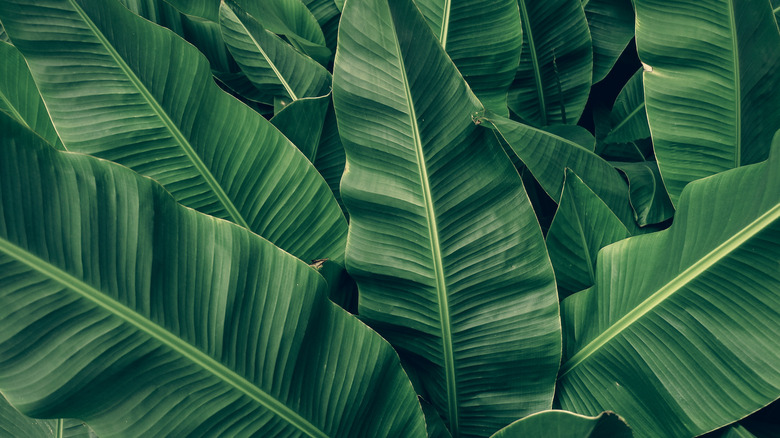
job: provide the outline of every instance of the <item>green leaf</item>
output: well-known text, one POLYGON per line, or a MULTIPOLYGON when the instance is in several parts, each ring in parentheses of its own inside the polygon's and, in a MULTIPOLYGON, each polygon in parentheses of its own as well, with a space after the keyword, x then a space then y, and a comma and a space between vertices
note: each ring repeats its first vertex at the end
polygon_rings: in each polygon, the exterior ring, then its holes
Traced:
POLYGON ((346 159, 343 145, 339 133, 335 113, 331 102, 328 108, 323 126, 319 144, 317 150, 314 165, 323 177, 332 191, 343 211, 346 216, 347 212, 343 205, 340 193, 341 178, 345 168, 346 159))
POLYGON ((591 39, 586 18, 580 0, 552 0, 540 1, 518 0, 523 26, 523 44, 520 62, 515 78, 510 88, 508 102, 509 108, 521 118, 536 125, 542 126, 559 123, 576 124, 584 110, 592 80, 593 58, 591 39))
POLYGON ((682 189, 689 182, 733 168, 766 159, 773 134, 780 126, 780 36, 769 2, 765 0, 636 0, 637 20, 636 36, 639 56, 645 65, 644 81, 648 115, 658 166, 673 203, 677 204, 682 189))
POLYGON ((27 416, 64 416, 82 418, 101 436, 397 436, 425 437, 423 416, 414 391, 392 347, 366 326, 327 300, 325 281, 310 267, 244 228, 178 205, 161 186, 121 166, 81 154, 56 152, 0 114, 0 306, 0 391, 27 416))
POLYGON ((334 0, 303 0, 303 2, 316 19, 322 30, 326 41, 326 46, 334 52, 336 48, 338 27, 341 13, 334 0))
POLYGON ((322 132, 327 110, 330 103, 330 94, 314 98, 305 98, 299 99, 287 105, 271 119, 271 123, 285 135, 310 161, 314 161, 322 132))
POLYGON ((593 285, 595 280, 596 257, 599 250, 612 243, 630 236, 631 234, 604 202, 573 172, 567 169, 565 181, 558 210, 556 212, 546 238, 547 247, 555 272, 560 298, 562 299, 572 293, 580 291, 593 285))
POLYGON ((611 70, 620 56, 634 36, 634 23, 635 19, 633 5, 631 0, 581 0, 588 23, 593 45, 593 84, 603 80, 611 70))
POLYGON ((556 202, 560 201, 565 177, 565 169, 568 168, 575 172, 594 193, 604 201, 630 231, 636 228, 628 197, 628 188, 618 172, 606 161, 574 141, 487 112, 476 120, 488 122, 508 144, 530 171, 551 198, 556 202))
POLYGON ((0 111, 11 117, 37 134, 53 147, 62 150, 64 147, 56 132, 28 68, 21 54, 13 45, 0 41, 0 59, 4 62, 0 63, 0 111))
POLYGON ((674 208, 662 182, 657 163, 653 161, 644 161, 635 163, 613 163, 614 166, 625 174, 629 182, 630 199, 638 225, 643 227, 647 225, 660 223, 674 216, 674 208))
POLYGON ((60 137, 69 150, 95 155, 127 166, 160 182, 183 204, 203 212, 233 221, 252 230, 289 252, 307 261, 320 258, 341 259, 347 230, 346 223, 326 184, 303 155, 265 119, 219 90, 212 78, 208 63, 194 48, 169 31, 140 18, 113 1, 93 0, 21 0, 0 2, 0 17, 27 60, 60 137))
POLYGON ((631 78, 618 95, 609 116, 610 130, 603 140, 604 143, 629 143, 648 138, 651 136, 646 114, 642 74, 643 70, 639 69, 631 78))
POLYGON ((32 438, 57 437, 57 433, 60 420, 40 420, 27 417, 16 410, 0 393, 0 435, 7 437, 27 437, 32 438))
POLYGON ((775 400, 780 392, 780 295, 780 190, 780 138, 778 134, 770 161, 729 171, 690 184, 683 190, 673 225, 664 231, 630 238, 604 248, 598 255, 596 285, 563 301, 565 357, 558 381, 558 400, 562 408, 590 415, 609 408, 626 419, 638 435, 667 436, 694 436, 736 421, 775 400))
POLYGON ((516 0, 495 0, 487 2, 479 0, 462 1, 442 0, 416 0, 416 4, 424 15, 434 33, 470 87, 486 108, 505 116, 509 115, 507 107, 507 91, 514 78, 519 63, 522 44, 522 26, 516 0))
POLYGON ((556 136, 560 137, 577 144, 590 151, 595 151, 596 139, 586 128, 576 125, 551 125, 541 128, 545 131, 556 136))
POLYGON ((633 436, 630 428, 621 417, 612 412, 604 412, 594 417, 589 417, 570 412, 557 410, 547 410, 529 416, 513 423, 490 437, 493 438, 514 438, 537 437, 560 438, 629 438, 633 436))
POLYGON ((219 0, 164 0, 168 3, 172 5, 184 14, 204 18, 216 22, 218 18, 218 14, 220 2, 219 0))
POLYGON ((334 74, 334 106, 348 159, 340 192, 350 213, 350 235, 347 247, 347 268, 360 287, 359 315, 398 349, 419 377, 424 395, 438 411, 453 436, 486 436, 517 418, 551 406, 552 377, 558 364, 559 321, 553 273, 537 221, 517 172, 490 130, 475 126, 472 116, 481 106, 411 1, 347 1, 342 17, 334 74))
POLYGON ((0 41, 5 42, 10 42, 3 26, 2 27, 2 23, 0 23, 0 41))
POLYGON ((234 58, 250 81, 263 92, 277 96, 283 96, 294 101, 304 98, 322 96, 328 94, 331 81, 330 73, 318 63, 309 57, 300 53, 273 33, 265 29, 256 19, 232 2, 227 3, 223 2, 220 11, 220 22, 224 39, 234 58))
POLYGON ((299 50, 324 65, 331 59, 332 52, 326 46, 325 38, 317 20, 305 5, 299 0, 265 0, 261 2, 249 0, 234 0, 238 5, 268 30, 276 34, 286 37, 289 42, 299 50))

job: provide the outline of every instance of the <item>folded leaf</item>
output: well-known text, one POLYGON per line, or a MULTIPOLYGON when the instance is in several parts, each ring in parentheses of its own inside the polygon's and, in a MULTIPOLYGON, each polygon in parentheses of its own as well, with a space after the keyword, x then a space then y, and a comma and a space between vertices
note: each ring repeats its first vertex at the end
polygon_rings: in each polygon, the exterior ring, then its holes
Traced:
POLYGON ((634 163, 613 163, 614 166, 625 174, 629 182, 630 199, 638 225, 643 227, 647 225, 660 223, 674 216, 674 208, 661 179, 657 163, 653 161, 643 161, 634 163))
POLYGON ((29 64, 58 132, 68 150, 92 154, 127 166, 160 182, 183 204, 247 227, 305 261, 321 258, 342 259, 347 224, 326 184, 307 160, 279 131, 259 115, 225 94, 214 84, 208 64, 196 49, 169 31, 140 18, 113 1, 95 0, 21 0, 0 2, 0 17, 29 64))
POLYGON ((471 116, 482 108, 411 0, 392 1, 347 1, 342 15, 339 46, 334 66, 334 106, 348 159, 340 192, 350 213, 350 235, 347 248, 347 268, 360 287, 359 315, 400 351, 419 378, 424 395, 438 411, 453 436, 486 436, 517 418, 552 406, 550 373, 557 369, 559 337, 554 279, 540 229, 519 176, 491 131, 476 126, 471 116))
POLYGON ((647 112, 660 172, 673 203, 677 204, 682 189, 689 182, 733 168, 766 159, 773 134, 780 126, 780 36, 769 2, 764 0, 636 0, 637 21, 636 36, 639 57, 646 66, 644 76, 647 112))
POLYGON ((495 0, 487 2, 479 0, 458 1, 444 0, 419 0, 415 2, 426 18, 434 33, 470 87, 486 108, 505 116, 509 115, 507 107, 507 91, 514 78, 520 58, 522 43, 522 26, 518 9, 517 0, 495 0))
POLYGON ((576 124, 584 109, 590 89, 592 79, 593 59, 591 39, 586 18, 580 0, 552 0, 540 1, 518 0, 523 28, 523 43, 520 62, 514 81, 509 90, 508 107, 524 120, 539 126, 560 123, 576 124))
POLYGON ((589 417, 565 411, 555 410, 549 410, 536 413, 513 423, 490 437, 493 438, 511 438, 538 437, 561 438, 629 438, 633 436, 630 428, 619 416, 612 412, 604 412, 594 417, 589 417))
POLYGON ((172 5, 185 14, 203 18, 213 21, 217 21, 220 2, 219 0, 164 0, 168 3, 172 5))
POLYGON ((319 97, 298 99, 286 105, 271 119, 271 123, 285 135, 310 161, 314 161, 320 140, 327 111, 331 99, 329 94, 319 97))
POLYGON ((620 56, 634 36, 634 12, 631 0, 581 0, 588 23, 593 46, 593 84, 603 80, 611 70, 620 56))
POLYGON ((325 281, 309 266, 245 229, 178 205, 161 186, 121 166, 81 154, 56 152, 0 114, 0 284, 0 391, 26 415, 75 417, 86 421, 101 436, 345 436, 425 436, 423 416, 415 394, 393 348, 365 325, 327 300, 325 281))
POLYGON ((0 41, 0 57, 3 61, 0 65, 0 111, 11 117, 37 134, 54 148, 62 150, 64 147, 54 128, 32 77, 23 58, 17 49, 11 44, 0 41))
POLYGON ((595 280, 596 257, 599 250, 608 245, 631 235, 629 231, 602 200, 573 172, 568 168, 559 206, 546 237, 547 246, 553 266, 555 270, 560 299, 592 286, 595 280))
POLYGON ((610 129, 603 141, 607 143, 628 143, 648 138, 651 136, 646 113, 642 74, 643 70, 639 69, 631 78, 618 95, 609 116, 610 129))
POLYGON ((343 172, 344 172, 346 159, 344 150, 338 130, 337 121, 333 107, 331 102, 327 110, 322 132, 314 161, 314 165, 326 181, 342 209, 345 215, 348 215, 343 205, 340 193, 340 185, 343 172))
POLYGON ((598 255, 596 286, 562 301, 566 353, 557 385, 561 408, 592 415, 609 408, 625 418, 638 436, 695 436, 733 422, 774 401, 780 394, 780 281, 780 171, 780 138, 778 134, 770 161, 737 169, 689 184, 682 194, 672 227, 664 231, 630 238, 604 248, 598 255))

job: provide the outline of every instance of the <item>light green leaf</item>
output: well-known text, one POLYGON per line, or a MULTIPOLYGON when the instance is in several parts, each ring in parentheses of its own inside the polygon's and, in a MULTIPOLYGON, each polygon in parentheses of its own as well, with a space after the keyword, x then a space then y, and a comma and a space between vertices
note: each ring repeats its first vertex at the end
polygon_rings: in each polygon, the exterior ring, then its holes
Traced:
POLYGON ((546 237, 547 246, 552 263, 555 270, 560 300, 573 293, 580 291, 593 285, 595 280, 596 258, 599 249, 631 235, 629 231, 602 200, 573 172, 567 169, 565 182, 560 202, 546 237))
POLYGON ((183 204, 209 214, 231 220, 254 231, 282 248, 306 261, 321 258, 342 259, 347 229, 345 221, 325 182, 303 155, 268 121, 219 90, 212 78, 208 63, 194 48, 169 31, 140 18, 113 1, 93 0, 20 0, 0 2, 0 16, 29 64, 58 133, 68 150, 95 155, 127 166, 160 182, 183 204))
POLYGON ((331 75, 325 68, 309 57, 300 53, 273 33, 266 30, 258 21, 232 2, 227 3, 223 2, 220 11, 220 22, 225 41, 234 58, 250 81, 261 91, 279 97, 283 96, 294 101, 304 98, 317 97, 328 94, 331 82, 331 75))
POLYGON ((56 132, 25 61, 17 49, 11 44, 0 41, 0 90, 0 111, 22 124, 37 134, 54 148, 62 150, 64 147, 56 132))
POLYGON ((507 99, 507 91, 514 78, 520 58, 523 32, 517 0, 495 0, 487 2, 479 0, 456 1, 448 0, 416 0, 416 4, 424 15, 434 33, 470 87, 486 108, 504 116, 508 116, 507 99))
POLYGON ((244 228, 181 206, 159 185, 119 165, 84 155, 54 151, 0 114, 0 292, 0 389, 13 405, 29 416, 65 416, 83 419, 101 436, 262 436, 425 437, 424 420, 413 389, 393 349, 372 330, 327 300, 325 281, 310 267, 244 228))
POLYGON ((508 102, 509 108, 524 120, 539 126, 561 123, 576 124, 584 109, 592 82, 593 56, 591 39, 587 21, 580 0, 552 0, 540 1, 518 0, 523 26, 523 44, 519 68, 510 88, 508 102))
POLYGON ((629 143, 648 138, 651 136, 646 114, 642 74, 643 70, 639 69, 631 78, 618 95, 609 116, 610 130, 603 140, 604 143, 629 143))
POLYGON ((573 295, 562 302, 565 339, 565 354, 558 382, 558 400, 562 408, 590 415, 609 408, 625 418, 638 436, 695 436, 733 422, 779 398, 780 390, 780 274, 780 138, 778 134, 770 161, 729 171, 689 184, 683 191, 672 226, 664 231, 630 238, 604 248, 598 255, 595 287, 573 295))
POLYGON ((634 163, 613 163, 614 166, 625 174, 629 181, 630 199, 638 225, 643 227, 647 225, 660 223, 674 216, 674 208, 663 184, 656 161, 643 161, 634 163))
POLYGON ((330 103, 330 94, 318 97, 299 99, 287 105, 271 119, 271 123, 285 135, 310 161, 314 161, 322 132, 327 110, 330 103))
POLYGON ((596 195, 603 200, 621 221, 631 232, 636 227, 628 198, 628 187, 615 169, 602 158, 573 141, 487 112, 476 120, 489 124, 505 140, 552 199, 556 202, 560 201, 565 177, 565 169, 568 168, 575 172, 596 195))
POLYGON ((633 436, 630 428, 621 417, 612 412, 604 412, 594 417, 589 417, 561 410, 547 410, 529 416, 513 423, 490 437, 493 438, 517 438, 536 437, 559 438, 629 438, 633 436))
POLYGON ((673 203, 677 204, 682 189, 689 182, 733 168, 766 159, 773 134, 780 126, 780 33, 773 18, 770 3, 764 0, 636 0, 637 20, 636 36, 639 56, 645 65, 644 81, 647 110, 658 166, 673 203))
POLYGON ((552 378, 558 363, 559 322, 553 273, 539 227, 519 176, 491 131, 476 126, 471 116, 482 108, 411 0, 392 1, 347 1, 342 17, 334 74, 334 106, 348 159, 340 192, 350 213, 350 235, 347 248, 347 268, 360 287, 359 315, 397 348, 417 374, 425 397, 438 411, 453 436, 486 436, 517 418, 551 406, 552 378))
POLYGON ((620 56, 634 36, 634 23, 635 19, 633 5, 631 0, 581 0, 587 18, 593 45, 593 84, 603 80, 611 70, 620 56))

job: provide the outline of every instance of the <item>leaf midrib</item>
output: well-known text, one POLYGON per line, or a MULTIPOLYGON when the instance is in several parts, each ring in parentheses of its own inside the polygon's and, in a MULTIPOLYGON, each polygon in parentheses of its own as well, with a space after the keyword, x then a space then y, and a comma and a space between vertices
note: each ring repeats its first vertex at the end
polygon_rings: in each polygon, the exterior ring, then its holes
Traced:
POLYGON ((447 290, 444 272, 438 229, 432 199, 432 195, 420 133, 408 78, 398 36, 394 32, 394 40, 398 56, 399 65, 406 96, 415 150, 426 212, 426 217, 431 245, 431 249, 438 300, 444 358, 444 362, 450 432, 454 438, 459 436, 458 400, 456 383, 452 334, 447 290))
POLYGON ((741 97, 740 72, 740 67, 738 41, 733 0, 728 0, 728 7, 731 30, 732 49, 734 56, 734 73, 735 95, 735 117, 736 129, 734 167, 739 167, 741 164, 741 97))
POLYGON ((446 50, 447 41, 448 37, 450 16, 451 12, 451 0, 445 0, 443 12, 442 22, 442 26, 439 39, 442 46, 442 48, 446 50))
POLYGON ((608 136, 606 136, 605 141, 610 137, 613 136, 625 125, 641 111, 645 108, 645 103, 644 101, 637 106, 637 107, 627 114, 625 118, 618 123, 617 125, 613 127, 608 136))
POLYGON ((547 125, 547 113, 543 87, 540 68, 534 40, 528 14, 525 0, 519 0, 520 10, 522 17, 522 24, 524 27, 524 35, 527 35, 532 63, 534 71, 534 77, 536 85, 536 89, 540 107, 540 114, 542 125, 547 125))
POLYGON ((237 373, 162 327, 126 306, 112 299, 88 284, 4 238, 0 238, 0 252, 5 254, 74 292, 139 330, 174 351, 253 400, 310 436, 327 438, 326 434, 297 413, 237 373))
POLYGON ((167 129, 219 200, 234 222, 245 228, 250 229, 248 224, 209 169, 197 154, 190 143, 149 91, 86 13, 74 0, 69 0, 69 2, 108 53, 141 95, 155 114, 163 123, 167 129))
POLYGON ((780 219, 780 204, 777 204, 708 253, 661 287, 654 293, 625 315, 605 330, 571 357, 567 362, 561 365, 558 381, 570 372, 640 319, 652 311, 666 300, 700 276, 717 263, 728 256, 776 220, 780 219))

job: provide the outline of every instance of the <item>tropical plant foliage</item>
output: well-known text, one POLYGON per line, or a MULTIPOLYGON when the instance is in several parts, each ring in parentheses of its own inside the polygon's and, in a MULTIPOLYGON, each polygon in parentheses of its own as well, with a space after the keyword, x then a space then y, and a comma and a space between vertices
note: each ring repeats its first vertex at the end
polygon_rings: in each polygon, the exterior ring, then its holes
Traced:
POLYGON ((780 380, 780 3, 763 0, 493 0, 0 0, 0 435, 39 437, 186 436, 471 437, 761 436, 776 429, 780 380))

